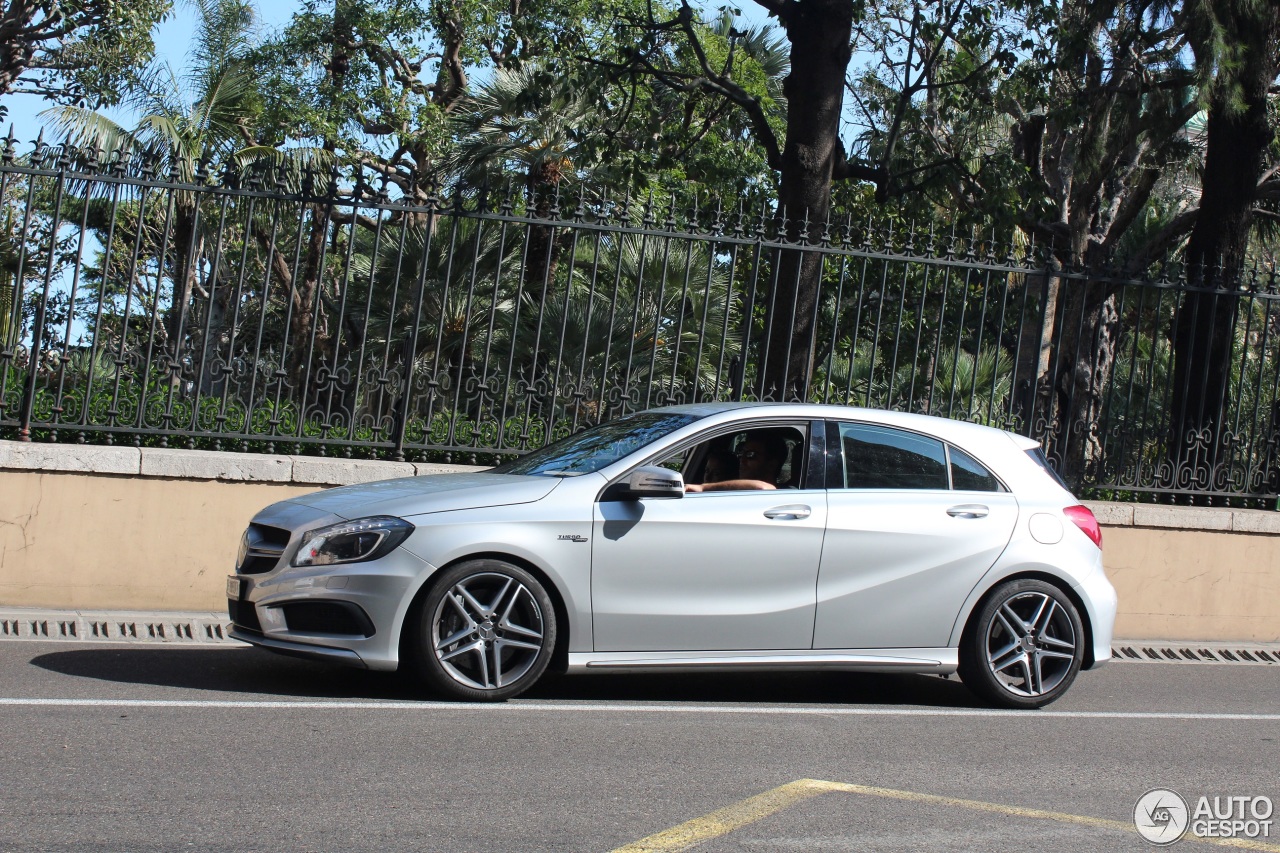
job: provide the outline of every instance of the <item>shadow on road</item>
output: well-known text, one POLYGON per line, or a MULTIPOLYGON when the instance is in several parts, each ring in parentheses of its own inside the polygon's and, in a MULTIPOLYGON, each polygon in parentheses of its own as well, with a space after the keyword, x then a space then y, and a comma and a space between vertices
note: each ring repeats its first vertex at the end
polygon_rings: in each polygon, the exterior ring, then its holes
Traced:
MULTIPOLYGON (((82 649, 45 653, 32 659, 32 664, 48 671, 76 678, 231 694, 320 699, 430 700, 435 698, 406 674, 371 672, 284 657, 253 648, 161 648, 154 647, 82 649)), ((685 673, 565 676, 551 673, 520 698, 546 701, 791 704, 834 704, 838 705, 980 707, 978 700, 954 678, 946 680, 934 676, 867 673, 815 672, 811 673, 685 673)))

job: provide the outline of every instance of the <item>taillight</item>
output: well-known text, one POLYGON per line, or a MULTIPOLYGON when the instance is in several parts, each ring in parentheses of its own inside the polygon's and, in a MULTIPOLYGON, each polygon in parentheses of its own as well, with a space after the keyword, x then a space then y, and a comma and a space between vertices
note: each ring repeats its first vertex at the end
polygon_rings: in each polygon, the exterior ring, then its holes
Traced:
POLYGON ((1099 523, 1093 513, 1086 507, 1081 504, 1064 508, 1063 513, 1092 540, 1098 548, 1102 548, 1102 535, 1099 523))

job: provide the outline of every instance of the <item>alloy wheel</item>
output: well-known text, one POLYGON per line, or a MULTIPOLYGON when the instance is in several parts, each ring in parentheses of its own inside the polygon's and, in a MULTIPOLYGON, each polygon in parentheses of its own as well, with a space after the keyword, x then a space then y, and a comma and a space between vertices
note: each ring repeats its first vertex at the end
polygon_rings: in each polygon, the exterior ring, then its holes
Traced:
POLYGON ((439 600, 431 620, 430 642, 436 659, 446 674, 460 684, 477 690, 495 691, 513 684, 526 675, 538 660, 545 643, 545 623, 542 608, 527 586, 512 576, 496 572, 481 572, 469 575, 454 583, 439 600))
POLYGON ((1000 604, 989 623, 985 642, 986 660, 990 672, 1003 687, 1015 696, 1036 697, 1050 693, 1071 676, 1078 654, 1078 638, 1070 615, 1057 600, 1044 592, 1026 591, 1011 595, 1000 604))

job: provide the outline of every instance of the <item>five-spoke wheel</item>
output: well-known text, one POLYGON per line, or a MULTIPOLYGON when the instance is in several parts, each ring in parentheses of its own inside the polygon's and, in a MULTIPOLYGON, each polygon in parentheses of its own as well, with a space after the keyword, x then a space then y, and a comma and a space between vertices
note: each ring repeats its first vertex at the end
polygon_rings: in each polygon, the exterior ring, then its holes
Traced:
POLYGON ((960 676, 971 690, 996 704, 1016 708, 1036 708, 1052 702, 1065 692, 1077 675, 1084 658, 1085 636, 1078 612, 1071 600, 1057 587, 1039 580, 1027 579, 1005 583, 995 588, 971 619, 960 650, 960 676))
POLYGON ((556 629, 554 608, 542 584, 527 571, 503 561, 480 559, 461 564, 441 573, 423 601, 417 618, 418 666, 429 684, 437 690, 458 699, 499 701, 516 695, 531 686, 545 672, 555 645, 556 629))

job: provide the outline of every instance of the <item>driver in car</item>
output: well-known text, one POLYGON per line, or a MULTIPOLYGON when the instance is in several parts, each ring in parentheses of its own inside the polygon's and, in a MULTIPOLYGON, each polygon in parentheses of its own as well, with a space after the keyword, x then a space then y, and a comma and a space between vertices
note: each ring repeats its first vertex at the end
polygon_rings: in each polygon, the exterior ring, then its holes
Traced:
POLYGON ((738 476, 733 479, 697 484, 686 484, 686 492, 692 493, 697 492, 743 490, 771 490, 779 488, 777 481, 788 452, 786 441, 776 431, 750 434, 736 450, 739 464, 738 476))

